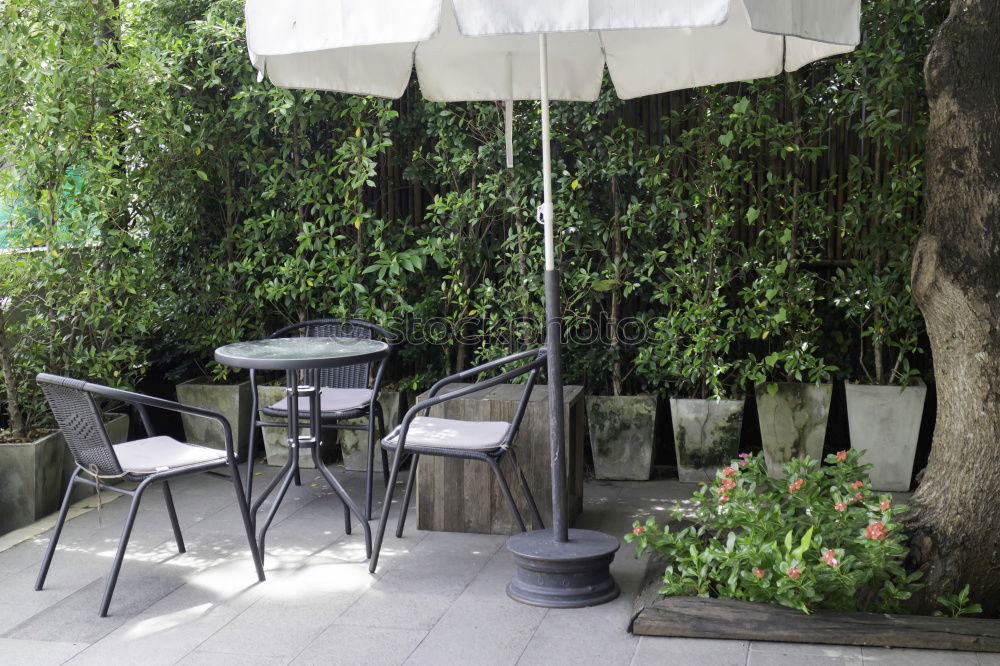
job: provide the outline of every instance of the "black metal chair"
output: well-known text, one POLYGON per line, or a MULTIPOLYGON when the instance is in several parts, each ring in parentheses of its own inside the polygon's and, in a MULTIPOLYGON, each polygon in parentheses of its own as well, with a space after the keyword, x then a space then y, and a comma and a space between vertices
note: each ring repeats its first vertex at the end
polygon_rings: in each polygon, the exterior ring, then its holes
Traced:
MULTIPOLYGON (((366 520, 371 520, 375 435, 373 425, 377 419, 380 436, 385 434, 383 414, 378 399, 384 371, 394 352, 394 342, 387 330, 375 324, 355 319, 318 319, 290 325, 275 331, 270 338, 303 336, 316 337, 348 337, 362 339, 380 338, 389 345, 390 352, 379 364, 373 382, 369 389, 370 362, 319 370, 321 429, 362 430, 368 432, 368 442, 364 512, 366 520), (360 418, 368 416, 367 425, 346 424, 341 421, 360 418)), ((253 399, 252 404, 253 424, 250 435, 246 486, 248 499, 252 490, 254 458, 258 428, 262 426, 285 426, 284 422, 260 418, 259 413, 265 417, 287 419, 288 411, 287 397, 260 409, 256 371, 250 370, 250 377, 253 399)), ((388 480, 388 459, 385 451, 381 451, 384 481, 388 480)), ((307 399, 301 398, 299 415, 308 415, 307 399)))
POLYGON ((167 479, 228 466, 255 567, 260 581, 265 581, 265 577, 235 456, 230 425, 224 416, 213 411, 182 405, 171 401, 41 372, 36 379, 45 395, 77 466, 72 476, 61 506, 60 512, 35 585, 36 590, 42 589, 64 524, 75 484, 84 483, 102 490, 101 480, 119 480, 139 482, 134 491, 113 485, 102 485, 108 490, 131 496, 132 500, 98 614, 106 617, 143 492, 153 483, 160 481, 179 553, 186 551, 167 479), (217 420, 224 430, 226 451, 181 442, 166 436, 155 436, 147 408, 162 409, 217 420), (136 407, 146 431, 147 438, 111 445, 95 396, 123 402, 136 407))
POLYGON ((543 527, 538 509, 517 459, 512 443, 522 420, 540 369, 546 365, 546 348, 542 348, 516 353, 447 377, 434 384, 425 398, 407 411, 400 425, 380 441, 382 449, 395 451, 369 569, 371 573, 375 572, 387 522, 396 480, 404 455, 411 455, 411 463, 396 529, 397 539, 402 536, 420 457, 425 455, 480 460, 488 464, 494 473, 519 529, 525 533, 526 528, 499 463, 504 455, 510 456, 534 519, 539 528, 543 527), (524 392, 511 422, 467 421, 429 417, 429 409, 433 406, 511 381, 527 374, 524 392), (441 390, 450 384, 474 379, 480 374, 495 371, 511 363, 520 363, 517 368, 439 396, 441 390))

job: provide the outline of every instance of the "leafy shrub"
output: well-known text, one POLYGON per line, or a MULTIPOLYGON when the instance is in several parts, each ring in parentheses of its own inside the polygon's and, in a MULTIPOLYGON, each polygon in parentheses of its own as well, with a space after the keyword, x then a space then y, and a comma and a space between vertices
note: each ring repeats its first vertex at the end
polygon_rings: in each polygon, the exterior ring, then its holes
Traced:
POLYGON ((919 573, 906 573, 902 563, 908 551, 900 523, 892 520, 908 507, 893 504, 889 494, 873 494, 859 451, 843 451, 827 457, 825 467, 808 458, 796 459, 785 465, 783 479, 769 479, 762 456, 741 454, 741 458, 719 472, 714 483, 696 492, 695 524, 674 532, 650 518, 644 525, 636 521, 625 541, 637 543, 637 557, 648 550, 667 564, 661 594, 672 596, 693 595, 782 604, 808 613, 815 608, 893 612, 918 588, 919 573))

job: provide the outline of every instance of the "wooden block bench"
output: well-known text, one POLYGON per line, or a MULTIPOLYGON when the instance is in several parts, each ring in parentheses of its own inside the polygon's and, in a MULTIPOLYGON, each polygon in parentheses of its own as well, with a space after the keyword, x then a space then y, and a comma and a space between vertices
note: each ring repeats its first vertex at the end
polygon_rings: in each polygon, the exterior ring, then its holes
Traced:
MULTIPOLYGON (((417 527, 426 530, 505 534, 517 532, 508 506, 489 466, 479 461, 426 456, 420 460, 417 476, 417 527)), ((539 384, 534 389, 513 446, 546 528, 551 526, 551 467, 549 441, 547 386, 539 384)), ((582 386, 564 386, 564 413, 566 436, 567 498, 567 520, 571 523, 582 510, 583 490, 583 450, 586 427, 582 386)), ((432 407, 430 416, 479 421, 511 421, 523 392, 522 385, 501 385, 432 407)), ((501 465, 528 530, 536 527, 509 458, 505 456, 501 465)), ((457 383, 443 389, 445 393, 469 385, 457 383)))

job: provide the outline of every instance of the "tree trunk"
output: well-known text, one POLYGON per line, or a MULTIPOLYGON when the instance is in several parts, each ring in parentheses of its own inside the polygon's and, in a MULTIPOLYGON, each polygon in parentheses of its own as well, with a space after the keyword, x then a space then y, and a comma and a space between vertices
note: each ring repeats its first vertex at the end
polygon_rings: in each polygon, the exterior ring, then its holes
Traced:
POLYGON ((927 176, 926 219, 916 244, 911 277, 913 292, 925 318, 933 355, 938 397, 937 418, 931 455, 922 483, 914 496, 908 526, 912 533, 912 559, 925 573, 926 588, 917 603, 923 611, 933 608, 936 596, 955 592, 968 582, 973 600, 981 603, 988 615, 1000 612, 1000 513, 997 509, 998 471, 1000 467, 1000 31, 1000 4, 993 0, 953 0, 950 14, 933 43, 924 68, 930 112, 926 160, 927 176))

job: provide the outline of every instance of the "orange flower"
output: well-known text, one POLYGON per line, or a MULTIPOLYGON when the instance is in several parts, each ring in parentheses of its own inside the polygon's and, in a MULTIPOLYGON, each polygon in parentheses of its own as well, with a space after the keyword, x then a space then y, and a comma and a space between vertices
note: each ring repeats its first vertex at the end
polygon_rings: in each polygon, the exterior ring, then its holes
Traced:
POLYGON ((862 487, 863 486, 863 482, 859 480, 857 480, 851 484, 851 488, 856 490, 862 487))
POLYGON ((645 527, 638 525, 633 528, 633 534, 637 536, 644 532, 645 532, 645 527))
POLYGON ((841 501, 837 501, 839 502, 835 502, 835 509, 840 512, 845 512, 847 507, 847 505, 843 502, 841 501))
POLYGON ((721 483, 721 488, 724 490, 729 490, 735 488, 736 484, 734 480, 730 478, 724 478, 721 483))
POLYGON ((789 494, 793 494, 803 486, 804 480, 800 478, 795 481, 789 485, 788 490, 789 494))
POLYGON ((801 569, 798 567, 792 567, 787 570, 787 574, 790 578, 794 579, 798 579, 801 575, 801 569))
POLYGON ((836 557, 836 552, 831 549, 824 552, 822 558, 823 562, 830 566, 835 568, 839 566, 839 562, 836 557))
POLYGON ((891 505, 891 501, 888 499, 883 499, 880 504, 879 507, 881 511, 885 511, 889 509, 891 505))
POLYGON ((725 466, 722 471, 722 477, 735 477, 737 474, 736 470, 729 466, 725 466))
POLYGON ((845 450, 841 450, 836 453, 836 459, 838 462, 842 462, 846 460, 847 456, 847 451, 845 450))
POLYGON ((752 574, 753 575, 759 579, 761 579, 764 577, 765 573, 763 570, 759 569, 753 569, 752 574))
POLYGON ((725 503, 730 501, 730 497, 728 495, 722 494, 718 499, 719 504, 725 503))
POLYGON ((863 493, 860 492, 856 493, 853 499, 853 501, 861 501, 862 499, 862 494, 863 493))
POLYGON ((885 540, 888 533, 883 522, 879 521, 880 522, 873 522, 867 526, 864 536, 870 540, 885 540))

